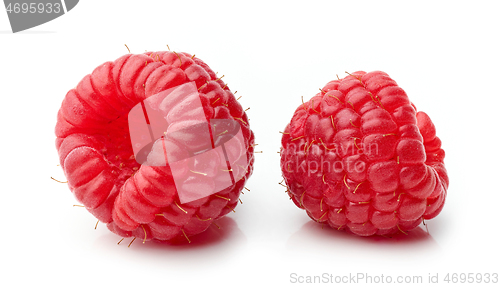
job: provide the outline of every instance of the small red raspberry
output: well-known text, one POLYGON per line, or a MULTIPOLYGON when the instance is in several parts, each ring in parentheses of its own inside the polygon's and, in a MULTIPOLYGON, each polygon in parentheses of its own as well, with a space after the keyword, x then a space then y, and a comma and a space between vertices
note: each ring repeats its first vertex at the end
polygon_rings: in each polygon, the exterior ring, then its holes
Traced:
POLYGON ((289 196, 298 207, 304 209, 314 221, 328 223, 332 228, 349 231, 360 236, 385 235, 408 231, 416 227, 425 219, 431 219, 438 215, 443 208, 449 181, 443 161, 445 155, 433 124, 425 112, 418 112, 404 91, 386 73, 378 71, 367 73, 360 71, 330 82, 309 101, 299 106, 283 132, 281 152, 281 167, 289 196))
POLYGON ((68 180, 69 187, 76 197, 97 219, 106 224, 111 231, 123 237, 135 237, 144 240, 157 240, 164 241, 189 240, 189 236, 203 232, 217 219, 225 215, 236 207, 240 193, 253 170, 253 154, 254 136, 249 127, 247 115, 225 83, 201 60, 188 54, 167 51, 138 54, 127 54, 112 62, 107 62, 99 66, 90 74, 84 77, 76 87, 68 92, 58 113, 56 129, 56 143, 61 165, 68 180), (206 141, 199 141, 200 137, 205 137, 206 141))

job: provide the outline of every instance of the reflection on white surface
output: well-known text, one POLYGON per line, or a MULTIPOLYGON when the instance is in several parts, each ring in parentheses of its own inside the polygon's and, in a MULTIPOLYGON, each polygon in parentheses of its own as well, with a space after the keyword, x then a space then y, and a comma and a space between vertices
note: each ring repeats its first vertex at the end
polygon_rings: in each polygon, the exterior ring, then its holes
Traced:
POLYGON ((121 238, 111 233, 107 233, 94 239, 92 246, 92 251, 97 257, 100 252, 108 254, 108 259, 112 262, 116 260, 126 260, 132 262, 136 261, 150 267, 154 266, 164 268, 173 272, 173 270, 196 270, 205 266, 209 266, 220 260, 230 260, 231 256, 236 253, 238 249, 243 248, 247 243, 247 238, 238 227, 237 222, 228 215, 215 221, 219 228, 212 224, 206 231, 200 234, 190 237, 191 243, 184 241, 177 243, 168 243, 148 241, 144 245, 141 240, 136 240, 127 248, 132 238, 127 238, 118 245, 116 244, 121 238), (117 257, 115 259, 109 258, 110 255, 117 257))
POLYGON ((438 244, 433 238, 432 235, 420 226, 408 232, 407 235, 400 233, 390 236, 380 236, 362 237, 343 231, 338 231, 331 228, 327 225, 322 225, 311 220, 303 225, 300 229, 289 238, 287 242, 287 248, 293 250, 301 250, 305 252, 314 252, 331 253, 336 255, 362 252, 377 253, 384 253, 385 257, 393 252, 397 252, 409 248, 417 252, 424 249, 428 251, 441 249, 438 244))

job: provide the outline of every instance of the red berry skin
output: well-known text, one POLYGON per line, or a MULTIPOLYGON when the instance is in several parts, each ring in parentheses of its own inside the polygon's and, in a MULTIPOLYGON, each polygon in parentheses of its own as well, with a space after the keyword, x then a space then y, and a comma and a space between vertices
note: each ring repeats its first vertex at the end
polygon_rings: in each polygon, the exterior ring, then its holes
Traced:
POLYGON ((68 92, 58 113, 55 131, 57 148, 61 165, 68 180, 69 187, 76 197, 97 219, 106 224, 109 230, 123 237, 133 236, 144 240, 177 241, 204 231, 217 219, 231 211, 236 207, 240 193, 253 171, 253 155, 254 135, 249 126, 247 115, 225 83, 201 60, 189 54, 165 51, 125 55, 114 61, 104 63, 82 79, 76 87, 68 92), (248 163, 241 178, 232 185, 218 192, 191 202, 181 203, 174 182, 172 171, 169 166, 148 166, 139 164, 134 157, 129 131, 127 113, 135 106, 151 96, 186 83, 192 83, 196 85, 207 121, 213 119, 226 119, 239 121, 244 140, 244 153, 248 163))
POLYGON ((312 219, 321 223, 327 223, 333 228, 350 232, 360 236, 385 235, 408 231, 416 227, 425 219, 431 219, 438 215, 444 206, 449 181, 443 160, 445 155, 434 125, 428 115, 416 109, 402 88, 384 72, 378 71, 367 73, 359 71, 340 79, 331 81, 309 101, 299 106, 294 113, 282 136, 280 165, 289 196, 296 206, 305 210, 312 219))

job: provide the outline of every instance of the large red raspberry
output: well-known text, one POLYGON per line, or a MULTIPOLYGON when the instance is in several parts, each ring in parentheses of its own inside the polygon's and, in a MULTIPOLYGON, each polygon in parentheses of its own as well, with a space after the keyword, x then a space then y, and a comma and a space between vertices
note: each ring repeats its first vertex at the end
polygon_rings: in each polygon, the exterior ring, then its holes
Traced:
MULTIPOLYGON (((68 92, 58 113, 56 129, 56 143, 61 165, 68 180, 69 187, 76 197, 96 218, 105 223, 111 231, 123 237, 133 236, 145 240, 154 239, 164 241, 184 240, 207 229, 213 221, 225 215, 236 207, 240 193, 253 169, 253 150, 254 136, 249 127, 247 116, 229 88, 202 60, 188 54, 165 51, 123 56, 112 62, 107 62, 99 66, 90 74, 84 77, 76 87, 68 92), (133 127, 130 123, 131 119, 139 123, 141 119, 130 117, 135 106, 139 112, 148 110, 150 118, 142 123, 150 125, 151 136, 154 129, 152 117, 163 118, 169 123, 165 136, 161 136, 137 153, 131 139, 133 127), (203 129, 208 141, 204 143, 197 140, 203 129), (239 129, 242 141, 229 138, 239 129), (156 104, 144 105, 148 100, 157 100, 156 104), (242 157, 246 159, 242 165, 235 160, 242 157), (191 120, 201 114, 202 122, 191 120), (233 183, 224 186, 224 177, 233 183), (179 189, 183 191, 184 201, 179 189)), ((148 140, 139 134, 138 140, 148 140)))
POLYGON ((443 207, 449 182, 443 160, 445 155, 433 124, 429 117, 423 112, 418 112, 405 93, 386 73, 378 71, 367 73, 360 71, 338 80, 331 81, 312 99, 297 108, 282 137, 281 158, 281 167, 289 196, 297 206, 305 210, 312 219, 318 222, 327 222, 332 228, 349 231, 361 236, 384 235, 407 231, 416 227, 425 219, 435 218, 443 207))

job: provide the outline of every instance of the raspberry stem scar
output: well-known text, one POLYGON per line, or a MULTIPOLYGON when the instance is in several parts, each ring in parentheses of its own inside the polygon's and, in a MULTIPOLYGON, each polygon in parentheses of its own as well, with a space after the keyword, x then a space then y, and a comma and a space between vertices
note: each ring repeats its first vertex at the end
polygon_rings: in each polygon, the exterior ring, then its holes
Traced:
POLYGON ((204 86, 208 84, 208 80, 207 82, 198 88, 198 91, 204 87, 204 86))
POLYGON ((238 166, 245 170, 245 172, 248 172, 247 168, 238 164, 236 165, 238 166))
POLYGON ((346 187, 350 190, 350 188, 347 183, 346 180, 347 173, 346 175, 345 173, 343 180, 344 183, 346 187))
POLYGON ((205 219, 201 219, 198 215, 195 216, 201 221, 208 221, 212 219, 212 218, 205 219))
POLYGON ((173 52, 176 56, 177 54, 178 59, 179 57, 180 63, 179 67, 183 66, 182 65, 182 61, 180 56, 174 51, 173 52))
POLYGON ((311 109, 315 112, 319 114, 321 114, 321 113, 315 110, 314 107, 314 99, 311 99, 311 109))
POLYGON ((342 103, 339 98, 333 95, 328 95, 326 96, 332 97, 336 99, 341 103, 342 103))
POLYGON ((354 107, 353 104, 349 101, 346 102, 349 103, 351 106, 354 111, 354 107))
POLYGON ((325 149, 330 150, 334 150, 329 148, 324 144, 324 143, 320 137, 319 139, 321 143, 325 148, 325 149))
POLYGON ((328 213, 326 212, 316 221, 318 222, 328 213))
POLYGON ((361 182, 358 184, 353 192, 353 194, 357 191, 358 187, 365 181, 361 182))
POLYGON ((186 239, 187 239, 188 243, 191 243, 190 239, 188 237, 182 228, 181 231, 186 239))
POLYGON ((304 109, 305 110, 307 111, 303 98, 303 96, 301 96, 301 98, 304 109))
POLYGON ((217 137, 224 134, 228 133, 228 130, 226 130, 216 135, 216 137, 217 137))
POLYGON ((141 223, 141 226, 144 232, 144 237, 143 244, 146 242, 147 234, 145 229, 143 225, 141 223))
POLYGON ((352 137, 354 142, 354 144, 358 150, 361 150, 356 143, 356 140, 360 138, 354 137, 352 137))
POLYGON ((333 115, 330 115, 331 122, 334 129, 335 130, 336 130, 335 123, 334 125, 333 115))
POLYGON ((312 140, 309 146, 305 152, 305 154, 307 154, 309 150, 315 141, 316 140, 312 140))
POLYGON ((189 171, 196 174, 198 174, 206 176, 208 175, 205 173, 195 171, 191 170, 189 171))
POLYGON ((353 124, 352 119, 349 120, 351 125, 356 128, 360 128, 359 127, 353 124))
POLYGON ((216 194, 214 194, 214 196, 225 200, 230 201, 230 199, 226 197, 221 196, 216 194))
POLYGON ((57 182, 62 183, 68 183, 68 181, 63 182, 56 179, 52 177, 51 178, 51 179, 57 182))
POLYGON ((236 119, 240 121, 246 125, 248 125, 244 120, 240 118, 234 117, 234 119, 236 119))
POLYGON ((360 77, 353 75, 346 71, 345 73, 346 73, 351 76, 359 80, 360 83, 364 86, 362 82, 360 77))
POLYGON ((134 237, 129 244, 128 247, 129 248, 134 241, 135 241, 136 237, 134 237))
POLYGON ((398 224, 397 226, 398 228, 403 234, 408 235, 408 233, 404 232, 399 226, 398 224))
POLYGON ((182 208, 180 207, 178 203, 174 201, 175 205, 182 211, 187 214, 188 212, 182 208))
POLYGON ((373 94, 371 92, 367 92, 370 94, 372 101, 376 103, 375 99, 373 98, 373 94))

